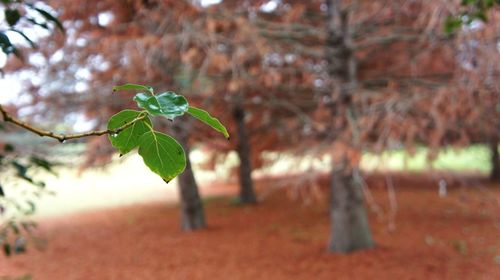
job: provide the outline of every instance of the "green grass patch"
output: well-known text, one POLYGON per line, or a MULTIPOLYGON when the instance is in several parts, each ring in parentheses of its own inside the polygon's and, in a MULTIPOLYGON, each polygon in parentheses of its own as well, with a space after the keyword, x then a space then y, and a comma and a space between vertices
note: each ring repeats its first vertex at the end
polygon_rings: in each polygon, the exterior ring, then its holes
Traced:
POLYGON ((429 149, 424 147, 419 147, 413 156, 404 150, 397 150, 387 151, 379 155, 368 153, 363 155, 361 163, 362 168, 366 170, 391 170, 400 171, 404 170, 411 171, 423 171, 431 169, 457 171, 466 171, 486 173, 491 169, 490 156, 490 152, 487 146, 483 145, 473 145, 468 147, 457 149, 447 148, 440 151, 436 159, 433 162, 428 160, 429 149))

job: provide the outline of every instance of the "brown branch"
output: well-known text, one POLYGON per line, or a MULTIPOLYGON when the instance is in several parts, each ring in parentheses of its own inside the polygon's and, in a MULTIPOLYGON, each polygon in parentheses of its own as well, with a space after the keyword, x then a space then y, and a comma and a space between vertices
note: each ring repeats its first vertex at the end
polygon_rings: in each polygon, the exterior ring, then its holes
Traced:
POLYGON ((62 143, 67 140, 87 137, 92 136, 101 136, 107 134, 116 134, 122 131, 131 126, 138 121, 145 119, 148 116, 145 113, 140 115, 134 119, 115 129, 99 130, 91 131, 83 133, 71 134, 58 134, 51 131, 44 130, 33 126, 16 118, 12 116, 0 105, 0 113, 2 114, 4 122, 9 122, 13 124, 23 128, 36 134, 42 137, 46 137, 53 138, 57 140, 62 143))

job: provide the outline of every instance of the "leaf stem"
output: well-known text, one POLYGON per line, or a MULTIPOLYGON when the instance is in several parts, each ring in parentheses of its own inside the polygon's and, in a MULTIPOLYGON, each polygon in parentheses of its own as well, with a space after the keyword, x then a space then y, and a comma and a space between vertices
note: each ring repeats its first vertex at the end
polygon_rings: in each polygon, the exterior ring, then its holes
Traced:
POLYGON ((144 124, 150 129, 153 134, 155 131, 151 125, 149 123, 145 122, 144 124))

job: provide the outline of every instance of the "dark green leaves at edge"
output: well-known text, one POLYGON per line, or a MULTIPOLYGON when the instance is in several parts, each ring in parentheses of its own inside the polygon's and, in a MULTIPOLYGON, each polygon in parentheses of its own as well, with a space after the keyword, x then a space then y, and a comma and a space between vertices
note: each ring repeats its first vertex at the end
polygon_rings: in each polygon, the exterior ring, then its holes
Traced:
POLYGON ((28 6, 35 10, 39 13, 48 21, 53 22, 56 26, 56 27, 60 29, 60 31, 64 33, 65 31, 65 30, 62 24, 57 17, 54 16, 48 12, 42 9, 38 8, 31 4, 27 4, 27 6, 28 6))

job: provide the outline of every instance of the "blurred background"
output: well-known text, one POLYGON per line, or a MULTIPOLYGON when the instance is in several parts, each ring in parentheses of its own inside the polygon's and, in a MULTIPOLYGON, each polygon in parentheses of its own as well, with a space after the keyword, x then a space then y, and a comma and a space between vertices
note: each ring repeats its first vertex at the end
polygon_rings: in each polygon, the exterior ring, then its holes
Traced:
POLYGON ((153 120, 155 128, 176 138, 189 154, 187 169, 168 185, 148 169, 136 151, 121 157, 104 136, 59 142, 16 127, 5 120, 0 123, 0 242, 5 252, 0 258, 0 279, 375 279, 379 278, 496 279, 500 270, 500 158, 498 150, 500 135, 500 33, 498 1, 344 0, 187 0, 59 1, 3 1, 1 14, 0 59, 2 70, 0 101, 3 111, 32 125, 58 133, 76 133, 105 129, 109 118, 124 108, 138 110, 133 91, 112 92, 113 86, 129 83, 150 85, 158 92, 173 91, 186 97, 190 104, 206 110, 228 127, 230 141, 192 118, 183 115, 172 122, 160 117, 153 120))

